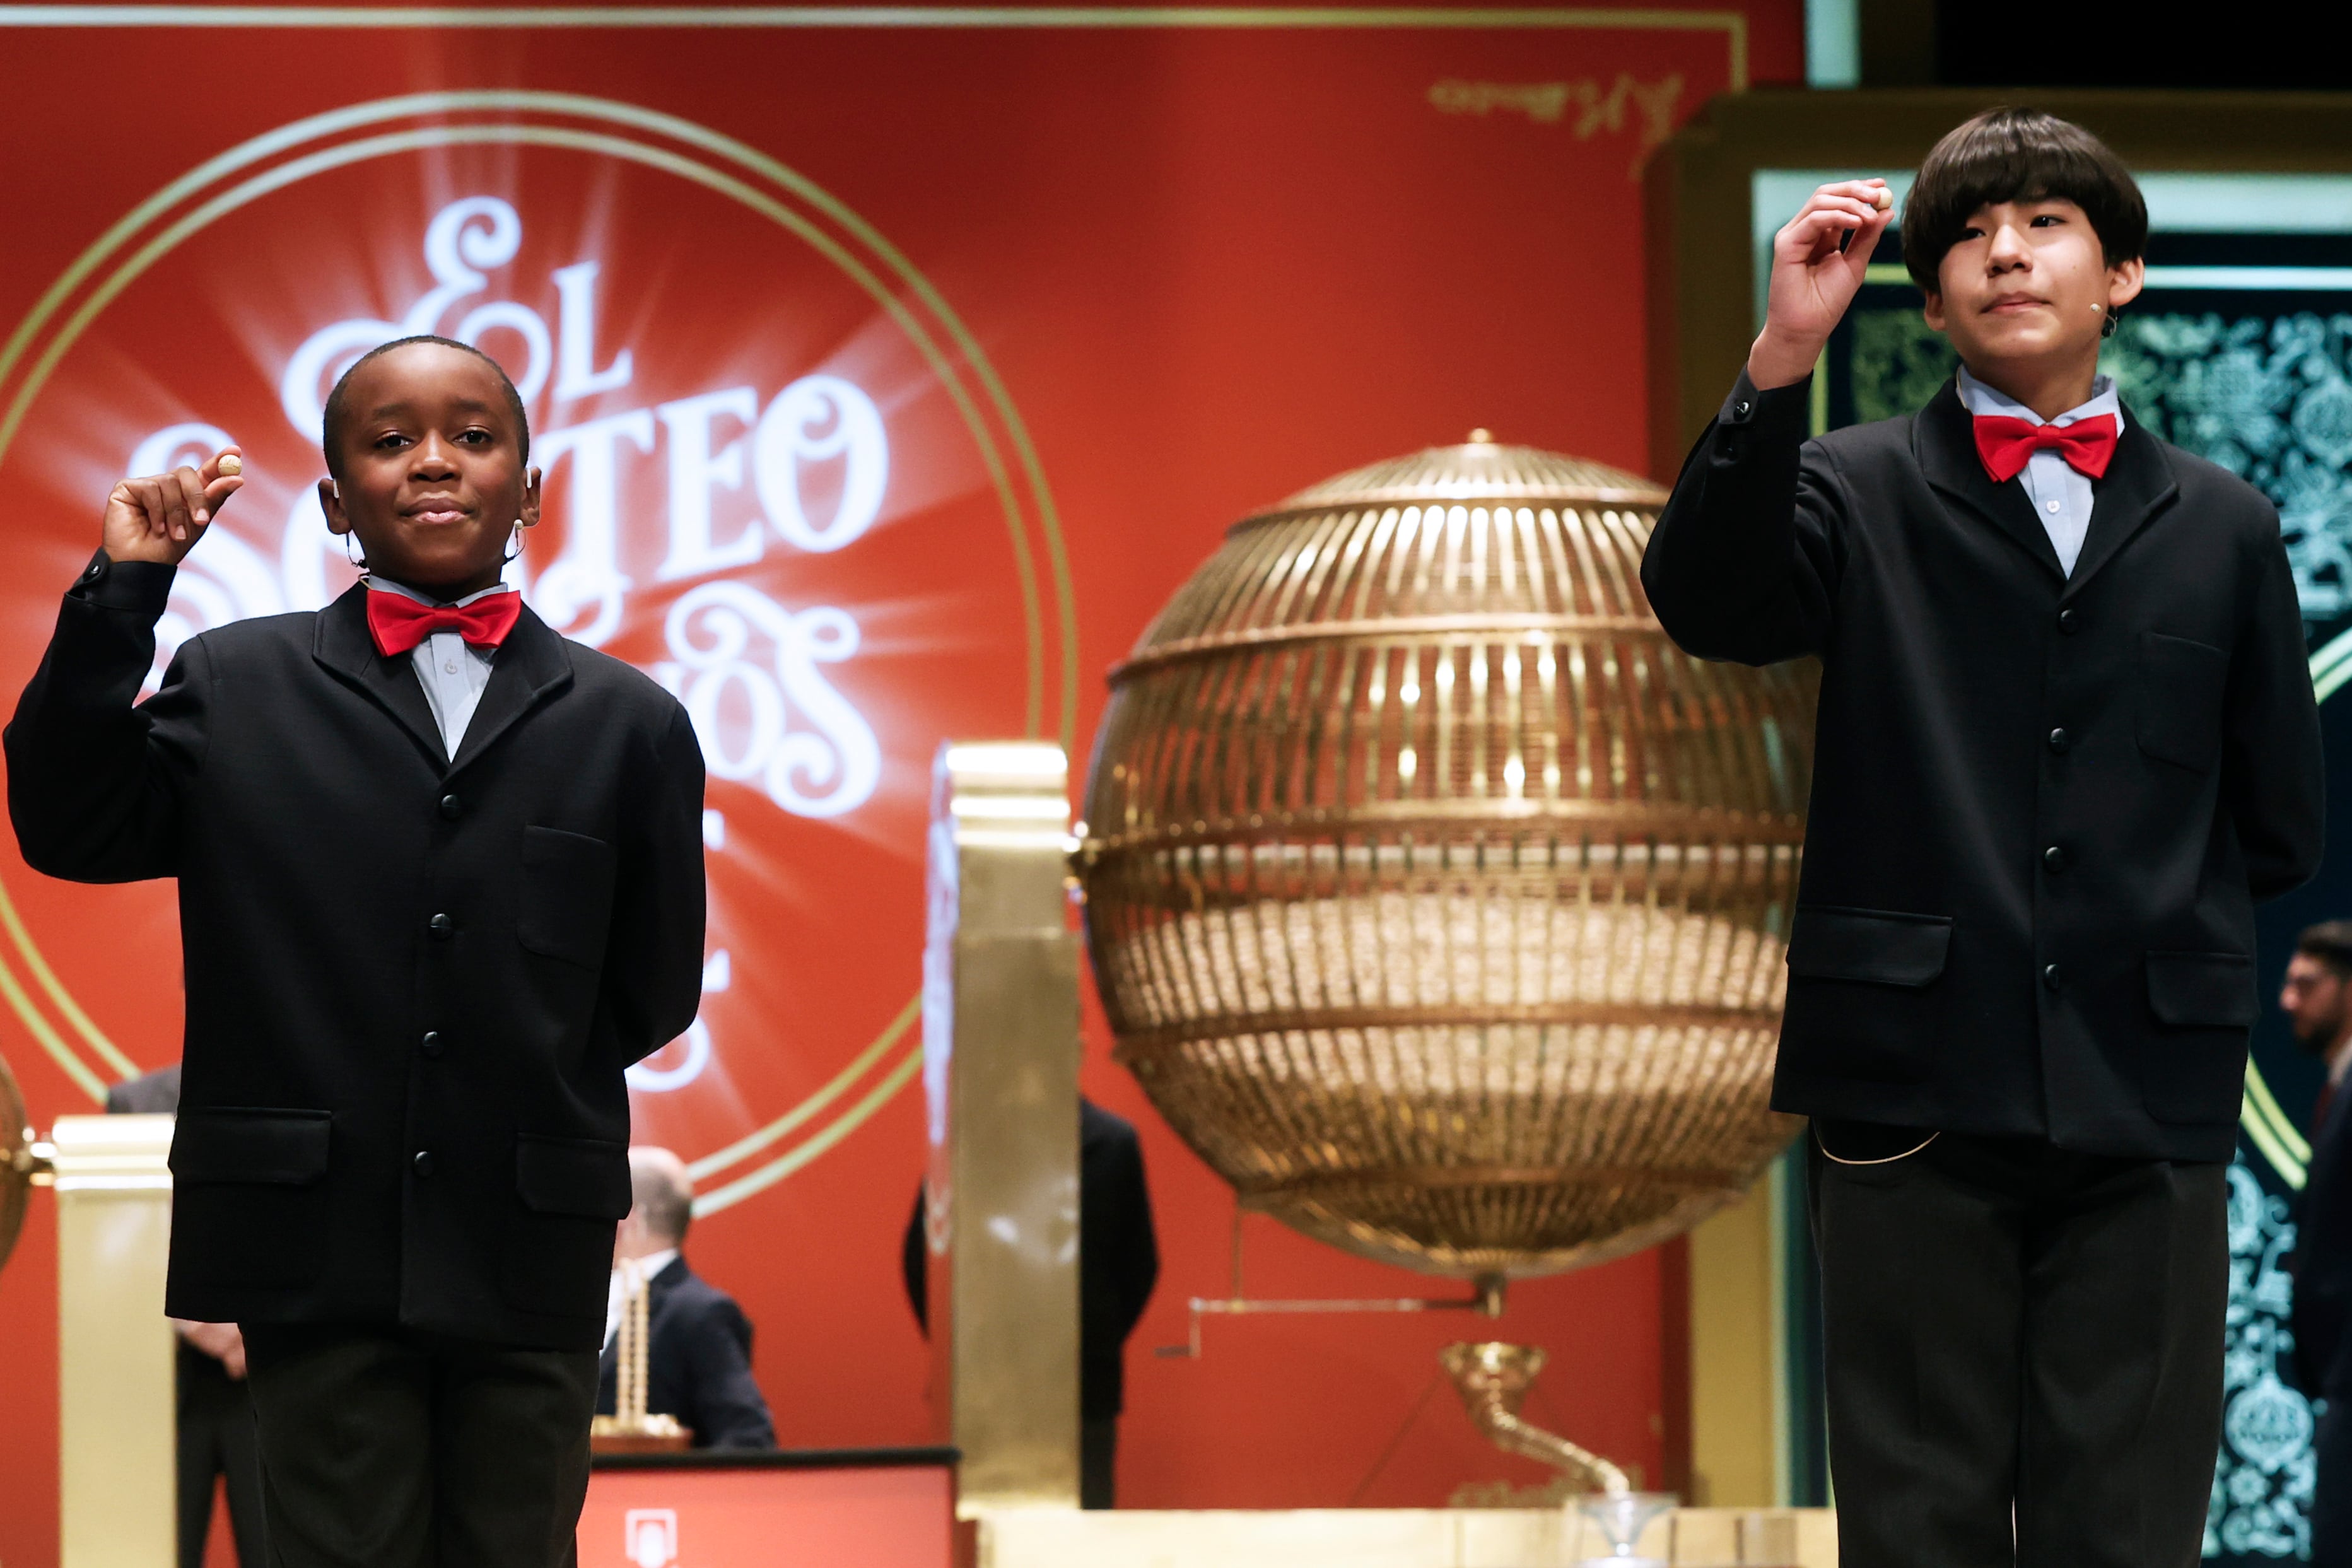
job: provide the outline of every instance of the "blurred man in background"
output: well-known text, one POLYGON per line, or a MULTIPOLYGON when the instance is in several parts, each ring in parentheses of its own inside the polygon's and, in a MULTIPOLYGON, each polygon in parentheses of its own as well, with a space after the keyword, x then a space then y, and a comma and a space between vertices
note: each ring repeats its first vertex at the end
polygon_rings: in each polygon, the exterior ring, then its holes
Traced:
MULTIPOLYGON (((1123 1411, 1124 1349, 1156 1285, 1159 1265, 1153 1220, 1138 1138, 1132 1123, 1082 1099, 1079 1173, 1081 1504, 1088 1510, 1114 1507, 1118 1420, 1123 1411)), ((928 1333, 927 1203, 919 1187, 901 1252, 905 1285, 919 1322, 928 1333)))
POLYGON ((693 1274, 681 1252, 692 1217, 693 1184, 683 1161, 665 1147, 637 1146, 628 1150, 634 1206, 618 1228, 596 1410, 613 1415, 617 1399, 617 1335, 624 1302, 620 1262, 633 1260, 650 1276, 648 1306, 647 1413, 671 1415, 692 1432, 696 1448, 762 1449, 774 1447, 772 1417, 750 1368, 752 1328, 734 1299, 693 1274))
POLYGON ((2300 1047, 2323 1060, 2326 1075, 2315 1104, 2310 1125, 2315 1141, 2324 1124, 2337 1090, 2352 1066, 2352 921, 2339 920, 2316 924, 2304 931, 2287 970, 2278 1002, 2300 1047))
MULTIPOLYGON (((265 1563, 257 1431, 246 1375, 244 1338, 235 1323, 207 1323, 171 1319, 178 1338, 175 1377, 178 1561, 181 1568, 204 1568, 217 1478, 223 1482, 232 1533, 240 1564, 254 1568, 265 1563)), ((177 1114, 180 1094, 181 1066, 174 1064, 110 1088, 105 1107, 109 1114, 177 1114)))
POLYGON ((2341 1089, 2352 1061, 2352 920, 2316 924, 2304 931, 2287 969, 2278 1002, 2299 1045, 2325 1062, 2326 1075, 2315 1101, 2311 1126, 2312 1154, 2300 1205, 2292 1324, 2298 1377, 2305 1394, 2326 1402, 2315 1436, 2316 1479, 2310 1513, 2312 1562, 2318 1568, 2352 1568, 2352 1337, 2346 1329, 2352 1313, 2352 1163, 2347 1163, 2344 1124, 2348 1112, 2341 1089))

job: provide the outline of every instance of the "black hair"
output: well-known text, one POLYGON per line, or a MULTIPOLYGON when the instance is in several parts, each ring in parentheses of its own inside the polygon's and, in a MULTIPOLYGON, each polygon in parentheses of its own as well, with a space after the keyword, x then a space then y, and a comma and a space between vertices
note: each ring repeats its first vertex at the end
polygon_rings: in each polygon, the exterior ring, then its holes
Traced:
POLYGON ((2005 202, 2063 198, 2081 207, 2100 240, 2108 267, 2142 257, 2149 226, 2145 200, 2130 171, 2101 140, 2077 125, 2038 110, 2003 106, 1984 111, 1947 133, 1927 155, 1906 203, 1901 222, 1902 258, 1913 281, 1925 292, 1939 292, 1939 265, 1980 207, 2005 202))
POLYGON ((2297 937, 2296 953, 2320 960, 2339 980, 2352 978, 2352 920, 2332 920, 2308 927, 2297 937))
POLYGON ((520 459, 528 463, 530 441, 529 422, 523 401, 510 378, 497 361, 476 346, 438 335, 418 334, 386 342, 362 355, 341 374, 325 402, 322 412, 322 455, 330 473, 341 479, 340 447, 349 420, 347 384, 361 367, 387 353, 416 344, 432 344, 462 352, 479 359, 491 369, 504 393, 518 430, 520 459))

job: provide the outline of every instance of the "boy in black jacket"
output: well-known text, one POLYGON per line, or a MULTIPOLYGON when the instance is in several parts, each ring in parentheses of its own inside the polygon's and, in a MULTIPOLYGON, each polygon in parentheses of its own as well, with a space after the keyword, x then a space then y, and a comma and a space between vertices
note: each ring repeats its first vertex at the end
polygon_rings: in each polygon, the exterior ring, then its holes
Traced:
POLYGON ((102 546, 66 598, 52 642, 5 734, 11 818, 29 865, 82 881, 178 879, 187 1009, 167 1312, 242 1325, 260 1440, 269 1553, 278 1568, 513 1568, 566 1562, 584 1491, 605 1288, 616 1223, 630 1207, 625 1068, 686 1028, 698 1003, 704 915, 700 752, 682 707, 634 668, 558 637, 499 582, 505 555, 539 512, 522 405, 496 364, 463 343, 406 339, 355 363, 328 402, 322 501, 331 528, 362 545, 372 575, 324 610, 230 624, 185 643, 152 699, 134 707, 175 568, 241 483, 239 455, 116 486, 104 509, 102 546))
POLYGON ((1775 237, 1767 322, 1719 418, 1698 442, 1649 543, 1643 580, 1666 631, 1692 654, 1759 664, 1811 653, 1823 667, 1816 763, 1774 1105, 1811 1117, 1811 1203, 1822 1273, 1831 1447, 1845 1568, 2153 1568, 2197 1562, 2218 1445, 2227 1268, 2226 1187, 2254 999, 2252 903, 2306 879, 2320 853, 2323 786, 2317 721, 2294 587, 2273 506, 2239 478, 2153 437, 2096 373, 2100 337, 2140 289, 2147 210, 2130 174, 2087 132, 2041 113, 1999 109, 1951 132, 1925 160, 1902 222, 1905 262, 1964 368, 1920 414, 1806 439, 1808 379, 1893 212, 1880 181, 1825 184, 1775 237))

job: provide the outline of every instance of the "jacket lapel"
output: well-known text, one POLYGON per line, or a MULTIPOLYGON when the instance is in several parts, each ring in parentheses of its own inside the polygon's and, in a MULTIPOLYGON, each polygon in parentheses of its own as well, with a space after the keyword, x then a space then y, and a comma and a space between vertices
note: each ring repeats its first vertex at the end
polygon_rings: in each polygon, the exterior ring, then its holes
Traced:
POLYGON ((453 774, 467 767, 519 720, 571 683, 573 675, 562 639, 526 605, 494 659, 488 682, 462 737, 447 772, 453 774))
POLYGON ((408 657, 386 658, 378 652, 367 629, 365 602, 369 590, 363 582, 346 592, 319 615, 314 639, 314 658, 332 673, 367 696, 401 725, 438 770, 448 764, 441 738, 421 685, 408 657))
POLYGON ((2135 536, 2178 496, 2178 486, 2159 441, 2128 413, 2106 474, 2095 484, 2093 513, 2067 593, 2075 594, 2135 536))
POLYGON ((2352 1109, 2352 1085, 2339 1085, 2334 1093, 2323 1090, 2328 1100, 2324 1113, 2310 1129, 2309 1142, 2313 1152, 2307 1163, 2310 1178, 2305 1190, 2313 1190, 2312 1184, 2322 1174, 2323 1167, 2330 1169, 2337 1163, 2347 1109, 2352 1109))
POLYGON ((2063 582, 2066 576, 2046 532, 2019 482, 1996 483, 1988 474, 1975 447, 1971 416, 1958 395, 1956 378, 1948 382, 1913 422, 1913 443, 1916 458, 1932 486, 1999 528, 2053 575, 2063 582))
POLYGON ((649 1283, 648 1311, 649 1327, 652 1319, 658 1315, 675 1290, 693 1277, 682 1253, 673 1258, 649 1283))

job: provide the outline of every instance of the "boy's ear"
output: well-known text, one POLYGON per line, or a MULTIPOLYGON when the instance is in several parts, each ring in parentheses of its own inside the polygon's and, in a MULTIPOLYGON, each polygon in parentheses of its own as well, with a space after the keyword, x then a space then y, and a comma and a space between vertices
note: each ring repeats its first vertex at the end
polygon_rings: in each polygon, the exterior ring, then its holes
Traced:
POLYGON ((530 467, 527 468, 522 502, 519 517, 520 523, 526 528, 537 526, 541 519, 541 470, 536 467, 530 467))
POLYGON ((341 500, 338 483, 331 477, 318 481, 318 493, 321 510, 330 531, 338 536, 348 535, 352 529, 341 500))
POLYGON ((1947 330, 1942 298, 1939 290, 1928 289, 1923 291, 1922 315, 1927 324, 1934 331, 1941 333, 1947 330))
POLYGON ((2110 311, 2121 309, 2137 297, 2142 290, 2145 281, 2145 265, 2143 259, 2132 258, 2109 268, 2107 305, 2110 311))

